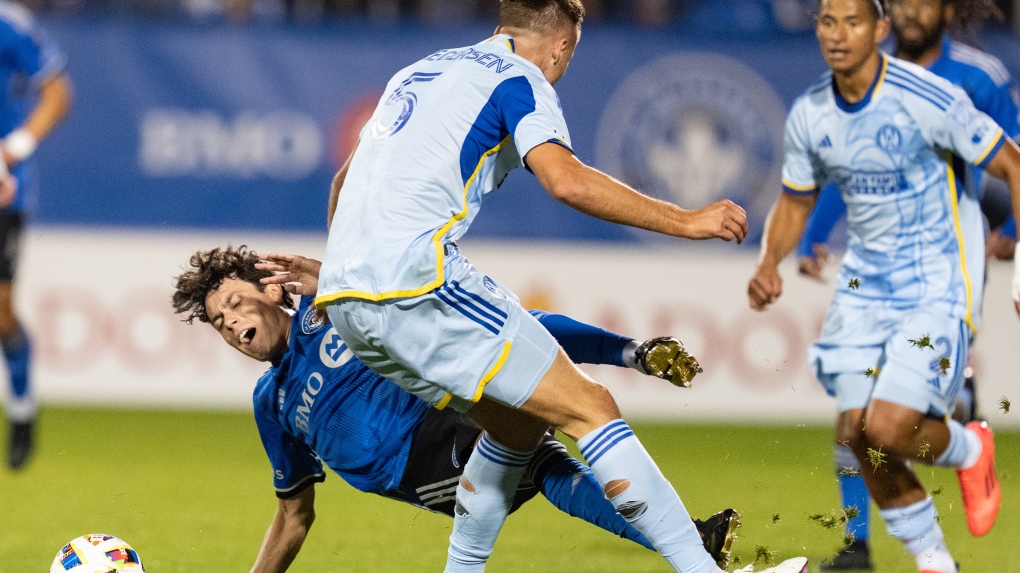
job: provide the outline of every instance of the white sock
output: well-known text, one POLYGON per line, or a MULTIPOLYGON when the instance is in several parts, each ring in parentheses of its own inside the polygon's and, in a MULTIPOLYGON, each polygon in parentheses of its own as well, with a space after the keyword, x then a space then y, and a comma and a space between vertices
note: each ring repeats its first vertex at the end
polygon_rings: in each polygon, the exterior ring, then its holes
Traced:
POLYGON ((950 434, 949 442, 945 451, 935 460, 934 465, 941 467, 947 467, 959 469, 966 469, 973 466, 979 458, 982 450, 981 440, 976 433, 968 429, 957 421, 951 419, 947 423, 950 434))
POLYGON ((484 432, 465 466, 462 480, 458 485, 453 530, 451 534, 446 573, 479 573, 484 571, 486 560, 491 554, 497 537, 513 502, 517 487, 534 452, 520 452, 504 447, 484 432), (462 483, 465 478, 474 491, 469 491, 462 483))
POLYGON ((622 360, 625 366, 635 369, 643 374, 647 374, 647 373, 637 360, 636 351, 640 344, 635 340, 631 340, 624 348, 622 352, 622 360))
POLYGON ((886 522, 888 533, 903 542, 909 553, 914 556, 920 570, 936 571, 940 573, 956 573, 955 562, 946 547, 942 531, 936 519, 937 515, 931 496, 924 500, 904 507, 879 510, 882 517, 886 522))
POLYGON ((676 571, 684 573, 717 573, 721 571, 704 548, 701 538, 681 500, 624 421, 618 418, 580 438, 577 443, 593 474, 603 488, 610 486, 608 498, 624 518, 651 542, 676 571))

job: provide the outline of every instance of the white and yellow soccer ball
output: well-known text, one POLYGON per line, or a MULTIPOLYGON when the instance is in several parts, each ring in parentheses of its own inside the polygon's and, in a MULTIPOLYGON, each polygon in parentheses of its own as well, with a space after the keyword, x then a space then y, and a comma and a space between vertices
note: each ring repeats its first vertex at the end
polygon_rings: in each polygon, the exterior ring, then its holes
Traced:
POLYGON ((73 539, 58 552, 50 568, 50 573, 144 573, 144 568, 138 555, 130 545, 118 538, 103 534, 90 534, 73 539))

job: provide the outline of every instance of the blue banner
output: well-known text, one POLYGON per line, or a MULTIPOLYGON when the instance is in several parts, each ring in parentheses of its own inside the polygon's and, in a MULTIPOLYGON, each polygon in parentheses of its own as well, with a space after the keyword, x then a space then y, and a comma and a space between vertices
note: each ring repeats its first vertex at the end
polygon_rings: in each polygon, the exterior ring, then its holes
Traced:
MULTIPOLYGON (((129 21, 50 21, 43 23, 68 55, 68 71, 76 87, 73 114, 40 148, 41 194, 34 221, 47 224, 149 228, 323 230, 329 184, 392 73, 439 48, 470 45, 491 34, 490 27, 457 30, 267 27, 244 28, 179 26, 129 21)), ((783 121, 790 103, 825 70, 815 39, 811 35, 737 39, 594 27, 586 30, 567 75, 557 86, 578 157, 651 194, 692 209, 728 197, 749 209, 753 237, 760 236, 763 217, 778 193, 783 121)), ((527 171, 517 170, 490 199, 473 226, 471 236, 545 240, 648 241, 651 236, 592 219, 551 200, 527 171)), ((989 37, 985 48, 1002 58, 1015 77, 1020 71, 1020 47, 1013 36, 989 37)))

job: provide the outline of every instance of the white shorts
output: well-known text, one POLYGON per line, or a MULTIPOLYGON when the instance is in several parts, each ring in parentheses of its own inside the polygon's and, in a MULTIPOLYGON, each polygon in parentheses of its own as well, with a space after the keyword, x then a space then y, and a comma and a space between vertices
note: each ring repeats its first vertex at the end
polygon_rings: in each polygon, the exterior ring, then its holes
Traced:
POLYGON ((376 372, 439 409, 450 406, 464 413, 483 396, 512 407, 520 407, 531 395, 559 352, 559 345, 538 321, 521 307, 517 297, 472 266, 455 247, 447 246, 448 252, 444 265, 445 283, 439 289, 414 298, 377 302, 354 299, 341 299, 326 306, 331 323, 354 354, 376 372))
POLYGON ((854 307, 833 302, 827 313, 821 338, 809 350, 809 359, 821 383, 829 394, 836 397, 838 412, 865 408, 871 399, 880 399, 905 406, 921 413, 940 417, 952 413, 957 395, 963 384, 971 333, 969 327, 964 320, 926 309, 893 309, 881 307, 854 307), (928 335, 932 347, 920 347, 910 341, 917 341, 928 335), (877 375, 866 376, 865 371, 870 368, 877 369, 877 375))

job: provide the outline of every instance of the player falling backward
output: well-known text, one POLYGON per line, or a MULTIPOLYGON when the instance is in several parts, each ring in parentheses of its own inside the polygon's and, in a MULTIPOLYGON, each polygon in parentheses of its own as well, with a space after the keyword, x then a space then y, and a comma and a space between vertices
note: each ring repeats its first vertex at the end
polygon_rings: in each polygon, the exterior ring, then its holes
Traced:
MULTIPOLYGON (((518 299, 473 267, 452 243, 466 232, 488 194, 495 190, 512 170, 525 163, 552 196, 578 210, 606 220, 685 238, 741 240, 747 232, 744 210, 726 200, 693 212, 648 197, 579 162, 570 149, 570 136, 553 86, 564 74, 580 37, 584 8, 579 0, 502 0, 496 36, 475 45, 436 52, 394 74, 350 158, 334 179, 328 210, 330 229, 316 300, 352 352, 370 368, 436 407, 468 412, 486 430, 468 463, 458 484, 455 515, 445 572, 472 573, 483 571, 521 479, 550 425, 576 441, 595 478, 618 512, 650 541, 675 570, 687 573, 716 573, 721 570, 706 551, 684 504, 623 419, 610 392, 581 372, 534 316, 521 309, 518 299)), ((800 557, 777 568, 797 573, 807 566, 800 557)))
MULTIPOLYGON (((771 214, 759 268, 749 284, 751 307, 761 310, 776 301, 783 290, 777 264, 796 246, 821 186, 834 181, 847 205, 850 239, 837 290, 826 317, 820 339, 808 352, 820 381, 838 402, 837 440, 848 445, 861 464, 865 481, 891 534, 903 542, 922 572, 957 573, 957 566, 946 545, 933 503, 910 465, 914 462, 957 468, 968 526, 973 535, 982 536, 992 528, 1002 499, 994 468, 994 440, 987 423, 975 421, 965 426, 947 417, 963 381, 969 342, 978 325, 984 261, 983 227, 975 190, 965 184, 956 165, 964 160, 1009 183, 1015 215, 1020 209, 1020 150, 993 120, 978 110, 960 88, 920 67, 882 54, 877 47, 890 29, 878 0, 821 0, 816 30, 830 73, 795 101, 786 124, 783 191, 771 214)), ((1012 285, 1015 312, 1020 313, 1020 271, 1017 267, 1012 285)))
MULTIPOLYGON (((259 282, 283 267, 271 261, 283 261, 291 271, 285 277, 287 290, 315 293, 319 262, 292 255, 269 255, 263 264, 253 251, 231 247, 193 254, 189 268, 177 278, 173 302, 176 312, 212 325, 229 345, 249 357, 273 364, 257 383, 254 395, 255 420, 274 472, 274 484, 279 500, 278 511, 261 547, 253 572, 283 572, 296 556, 314 519, 314 484, 324 480, 323 463, 354 488, 453 516, 455 486, 472 454, 482 429, 453 409, 438 410, 382 378, 353 356, 333 329, 324 324, 306 295, 295 310, 290 295, 279 285, 259 282)), ((628 524, 605 498, 600 487, 585 466, 568 455, 563 445, 548 435, 517 489, 511 512, 540 492, 561 510, 654 550, 648 540, 628 524)), ((532 311, 575 361, 632 367, 686 387, 701 368, 675 338, 656 338, 639 345, 635 340, 558 315, 532 311)), ((720 567, 726 567, 740 516, 729 508, 696 525, 703 537, 704 547, 720 567)))

